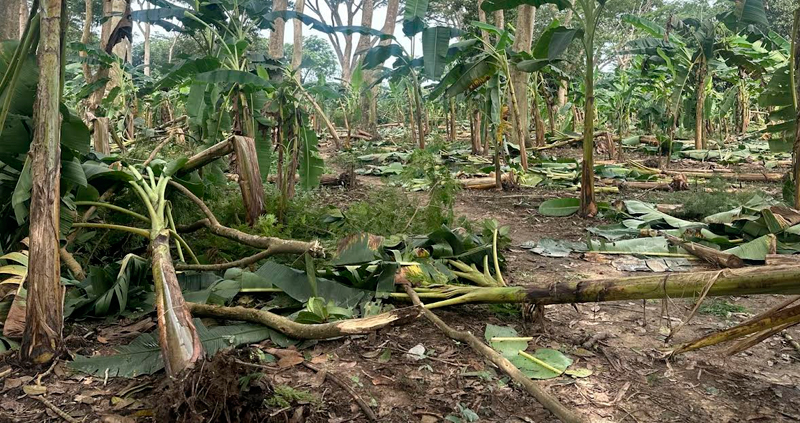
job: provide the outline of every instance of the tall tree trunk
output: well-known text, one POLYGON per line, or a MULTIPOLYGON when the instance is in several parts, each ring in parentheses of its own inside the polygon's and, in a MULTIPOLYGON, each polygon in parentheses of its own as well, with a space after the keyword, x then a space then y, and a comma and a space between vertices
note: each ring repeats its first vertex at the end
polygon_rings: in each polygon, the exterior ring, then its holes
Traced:
MULTIPOLYGON (((565 106, 567 102, 568 86, 568 80, 559 80, 559 86, 557 92, 557 103, 559 108, 565 106)), ((568 28, 570 24, 573 17, 574 11, 572 8, 567 9, 565 17, 562 25, 568 28)), ((569 2, 574 5, 574 0, 569 2)))
MULTIPOLYGON (((538 85, 535 81, 531 98, 531 108, 532 108, 535 125, 536 126, 535 131, 536 135, 535 140, 537 146, 543 146, 545 143, 545 136, 544 123, 539 106, 537 88, 538 85)), ((539 75, 537 73, 533 75, 534 77, 534 81, 538 80, 539 75)))
POLYGON ((0 12, 0 41, 5 40, 19 40, 24 28, 24 24, 27 20, 27 13, 22 12, 27 10, 27 5, 26 0, 4 0, 0 12), (25 20, 21 22, 23 14, 25 20))
MULTIPOLYGON (((132 24, 130 20, 130 0, 103 0, 103 16, 104 22, 101 29, 101 48, 108 53, 122 58, 124 62, 130 63, 131 41, 127 34, 132 34, 132 24)), ((97 71, 92 78, 92 82, 108 77, 109 81, 105 86, 97 88, 90 98, 87 107, 87 112, 92 112, 98 107, 105 95, 106 90, 120 85, 122 76, 121 68, 116 63, 110 68, 102 68, 97 71)), ((85 22, 84 33, 88 41, 91 32, 86 33, 86 27, 92 22, 85 22)), ((90 2, 86 2, 88 7, 90 2)))
MULTIPOLYGON (((91 27, 93 19, 93 15, 92 0, 85 0, 85 10, 86 10, 82 29, 81 44, 88 45, 91 39, 91 27)), ((82 67, 84 78, 87 84, 94 79, 93 78, 89 65, 88 60, 83 60, 82 67)), ((79 56, 83 58, 88 57, 85 51, 79 52, 79 56)))
POLYGON ((747 74, 744 69, 744 68, 739 67, 739 81, 737 85, 736 112, 735 118, 736 130, 738 134, 745 134, 749 128, 750 118, 750 104, 746 84, 747 74))
POLYGON ((707 76, 706 59, 702 55, 697 66, 696 106, 695 123, 695 149, 705 149, 706 144, 704 136, 704 114, 705 92, 705 88, 707 80, 707 76))
MULTIPOLYGON (((151 30, 151 26, 149 22, 144 22, 144 28, 143 32, 144 42, 144 54, 143 61, 144 69, 143 71, 145 75, 150 76, 151 74, 151 39, 150 34, 151 30)), ((147 9, 150 9, 150 3, 147 3, 147 9)))
MULTIPOLYGON (((591 217, 597 214, 598 208, 595 200, 593 159, 594 139, 594 117, 595 111, 594 80, 594 28, 590 26, 584 35, 585 55, 585 105, 583 139, 583 157, 581 177, 580 204, 579 215, 586 217, 591 217)), ((587 15, 587 20, 592 22, 595 14, 584 11, 587 15)), ((595 4, 590 1, 590 8, 594 10, 595 4)))
MULTIPOLYGON (((520 127, 523 135, 521 139, 515 139, 520 146, 520 153, 525 152, 525 147, 531 145, 529 125, 529 109, 527 97, 528 91, 528 84, 530 77, 530 73, 520 71, 513 67, 509 75, 517 97, 516 102, 519 108, 519 121, 512 120, 512 124, 520 127)), ((511 49, 515 52, 528 52, 531 48, 536 9, 532 6, 528 5, 522 5, 517 10, 517 14, 515 39, 511 49)))
MULTIPOLYGON (((285 26, 285 19, 279 18, 273 22, 273 29, 269 37, 268 54, 274 59, 282 59, 284 51, 283 49, 285 26)), ((288 7, 288 0, 275 0, 273 3, 273 11, 285 11, 288 7)))
MULTIPOLYGON (((377 127, 376 116, 371 116, 372 90, 365 88, 370 86, 373 80, 372 72, 366 71, 362 71, 363 85, 359 94, 359 105, 361 112, 361 118, 358 126, 370 133, 376 132, 377 127)), ((361 65, 362 59, 372 44, 372 37, 366 34, 361 34, 357 44, 354 59, 354 63, 361 65)), ((364 0, 362 4, 362 15, 361 26, 368 28, 372 27, 372 23, 374 8, 374 0, 364 0)))
POLYGON ((505 27, 504 10, 498 10, 493 13, 494 19, 494 25, 500 29, 502 31, 505 27))
MULTIPOLYGON (((482 8, 482 4, 484 0, 478 0, 477 9, 478 7, 478 14, 479 22, 483 23, 487 23, 487 19, 486 12, 482 8)), ((489 43, 489 35, 488 31, 481 29, 481 37, 484 43, 489 43)))
POLYGON ((795 193, 794 200, 794 207, 800 210, 800 6, 795 11, 790 61, 792 82, 794 86, 793 99, 796 111, 794 147, 793 156, 793 169, 795 193))
POLYGON ((59 354, 62 344, 64 288, 60 280, 59 237, 60 209, 60 127, 61 117, 59 109, 61 74, 61 28, 62 0, 42 0, 41 7, 40 41, 38 51, 39 76, 34 114, 34 134, 29 154, 32 177, 29 238, 30 242, 26 315, 26 324, 21 347, 21 356, 23 360, 39 364, 50 362, 59 354))
POLYGON ((450 141, 455 143, 456 139, 456 113, 455 98, 451 97, 449 100, 449 114, 448 129, 450 136, 450 141))
MULTIPOLYGON (((303 47, 302 22, 298 19, 293 19, 293 39, 292 62, 292 69, 296 72, 296 76, 298 83, 302 83, 299 69, 302 63, 303 47)), ((304 13, 305 0, 296 0, 295 5, 295 11, 300 14, 304 13)))

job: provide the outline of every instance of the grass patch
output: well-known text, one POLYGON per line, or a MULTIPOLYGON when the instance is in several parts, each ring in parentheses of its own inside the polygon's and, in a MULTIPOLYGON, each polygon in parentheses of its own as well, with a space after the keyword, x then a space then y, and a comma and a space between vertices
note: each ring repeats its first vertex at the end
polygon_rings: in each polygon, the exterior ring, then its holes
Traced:
POLYGON ((735 304, 723 299, 716 298, 708 300, 705 300, 698 310, 701 313, 715 316, 721 318, 728 318, 733 313, 742 313, 747 312, 747 308, 741 305, 735 304))
POLYGON ((296 389, 286 385, 275 385, 273 396, 264 400, 266 405, 275 408, 284 408, 289 407, 294 404, 304 403, 313 404, 318 404, 320 401, 318 397, 308 391, 296 389))
POLYGON ((705 184, 694 187, 690 190, 666 193, 651 201, 670 204, 680 204, 684 206, 673 214, 677 217, 689 220, 698 220, 713 214, 730 210, 740 206, 758 197, 764 197, 764 192, 751 188, 735 190, 729 193, 730 183, 720 179, 711 179, 705 184))

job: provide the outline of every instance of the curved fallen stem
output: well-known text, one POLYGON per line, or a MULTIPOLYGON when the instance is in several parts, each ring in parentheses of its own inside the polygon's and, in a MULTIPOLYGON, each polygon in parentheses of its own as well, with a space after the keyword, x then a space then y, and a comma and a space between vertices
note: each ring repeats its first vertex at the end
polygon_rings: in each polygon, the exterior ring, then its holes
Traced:
POLYGON ((319 324, 301 324, 272 312, 243 307, 227 307, 194 303, 186 303, 191 313, 198 317, 209 317, 258 323, 277 330, 292 338, 301 339, 326 339, 349 335, 366 334, 391 325, 406 323, 416 319, 422 314, 422 307, 416 306, 404 307, 374 316, 319 324))
MULTIPOLYGON (((170 180, 169 185, 176 189, 198 206, 207 218, 189 225, 194 228, 202 225, 209 229, 212 234, 232 240, 252 247, 264 249, 271 252, 245 264, 249 264, 273 254, 298 254, 309 253, 316 257, 324 256, 324 250, 319 242, 311 242, 288 240, 272 237, 265 237, 246 233, 220 224, 214 215, 204 202, 184 186, 170 180)), ((221 270, 228 267, 212 270, 221 270)), ((256 256, 250 256, 249 260, 256 256)))

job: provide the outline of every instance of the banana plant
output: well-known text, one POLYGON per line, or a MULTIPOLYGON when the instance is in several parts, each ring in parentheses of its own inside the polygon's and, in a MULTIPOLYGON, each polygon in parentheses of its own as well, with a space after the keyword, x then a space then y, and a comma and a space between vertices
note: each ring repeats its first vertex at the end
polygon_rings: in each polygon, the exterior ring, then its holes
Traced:
POLYGON ((593 161, 595 114, 594 76, 595 72, 595 47, 594 43, 597 26, 606 4, 607 0, 575 0, 573 4, 566 0, 489 0, 482 3, 482 9, 487 12, 492 12, 497 10, 512 9, 522 4, 530 5, 538 7, 547 4, 553 4, 560 10, 571 8, 575 11, 575 20, 579 22, 582 32, 582 39, 584 50, 585 68, 584 73, 585 89, 583 143, 583 155, 580 198, 581 202, 579 213, 583 216, 593 216, 597 214, 598 210, 595 198, 593 161))

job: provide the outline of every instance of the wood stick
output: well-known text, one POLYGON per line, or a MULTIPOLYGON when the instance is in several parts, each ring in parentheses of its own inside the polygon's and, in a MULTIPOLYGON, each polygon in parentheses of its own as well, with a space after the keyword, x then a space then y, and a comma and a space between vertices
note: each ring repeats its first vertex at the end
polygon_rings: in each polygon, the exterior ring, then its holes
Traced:
MULTIPOLYGON (((343 380, 338 376, 325 370, 324 374, 326 379, 329 379, 345 391, 354 399, 365 415, 370 421, 377 421, 377 417, 369 405, 343 380)), ((318 374, 321 370, 309 363, 305 361, 302 364, 307 368, 318 374)))
POLYGON ((705 261, 724 268, 739 268, 744 267, 745 263, 742 259, 734 255, 720 251, 692 242, 685 241, 677 237, 664 233, 662 233, 670 243, 681 247, 693 255, 705 261))
MULTIPOLYGON (((516 382, 519 384, 541 404, 563 422, 570 423, 583 421, 575 412, 567 408, 554 397, 539 386, 532 380, 526 376, 515 366, 511 362, 468 332, 463 332, 455 330, 450 327, 430 310, 423 308, 423 312, 426 318, 449 337, 455 340, 468 344, 478 353, 493 363, 516 382)), ((418 296, 409 283, 403 285, 409 297, 416 306, 423 306, 418 296)))
POLYGON ((735 326, 729 329, 706 336, 698 338, 690 342, 677 346, 669 355, 674 355, 706 347, 754 333, 785 325, 800 323, 800 305, 783 310, 750 323, 746 323, 735 326))
POLYGON ((59 408, 54 404, 42 396, 28 396, 40 402, 55 413, 64 420, 70 423, 80 423, 80 420, 74 418, 59 408))

